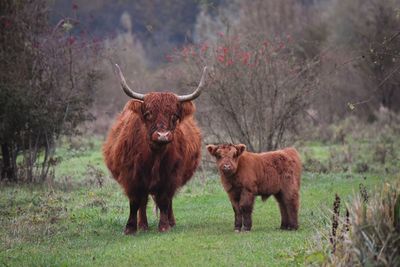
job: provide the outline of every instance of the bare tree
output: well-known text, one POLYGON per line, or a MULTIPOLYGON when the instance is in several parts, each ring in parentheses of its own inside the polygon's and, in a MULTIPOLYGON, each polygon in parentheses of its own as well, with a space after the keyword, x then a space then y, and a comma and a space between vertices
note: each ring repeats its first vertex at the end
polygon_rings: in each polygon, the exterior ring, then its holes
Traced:
POLYGON ((175 56, 184 63, 187 72, 192 73, 200 67, 206 64, 213 66, 212 82, 205 92, 206 97, 199 101, 203 101, 199 111, 199 120, 209 135, 215 138, 208 138, 207 142, 240 142, 246 144, 251 151, 262 151, 275 149, 283 143, 288 132, 295 132, 299 117, 309 105, 311 93, 316 89, 315 68, 319 63, 318 59, 308 62, 297 59, 293 51, 291 40, 285 39, 268 40, 258 38, 258 36, 247 35, 241 38, 237 36, 221 36, 219 42, 214 46, 207 47, 207 44, 185 48, 175 56))

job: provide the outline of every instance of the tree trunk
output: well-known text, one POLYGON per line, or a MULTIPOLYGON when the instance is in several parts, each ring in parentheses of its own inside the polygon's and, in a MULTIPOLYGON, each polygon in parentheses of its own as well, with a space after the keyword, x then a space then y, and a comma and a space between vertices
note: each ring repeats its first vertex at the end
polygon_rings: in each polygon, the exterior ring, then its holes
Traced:
POLYGON ((1 171, 1 180, 5 180, 7 179, 10 181, 16 181, 15 176, 14 167, 11 160, 12 156, 10 153, 10 148, 8 144, 7 143, 3 143, 1 146, 2 156, 2 167, 3 167, 1 171))

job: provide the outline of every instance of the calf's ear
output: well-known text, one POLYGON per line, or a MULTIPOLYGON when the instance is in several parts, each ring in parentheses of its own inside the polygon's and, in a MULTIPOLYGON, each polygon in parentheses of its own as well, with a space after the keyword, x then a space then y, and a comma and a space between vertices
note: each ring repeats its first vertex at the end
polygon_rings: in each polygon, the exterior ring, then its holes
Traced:
POLYGON ((219 146, 213 145, 207 145, 206 147, 209 153, 213 156, 215 156, 216 151, 218 147, 219 146))
POLYGON ((237 156, 240 156, 246 149, 246 145, 242 144, 237 144, 239 145, 235 145, 235 146, 237 150, 237 156))

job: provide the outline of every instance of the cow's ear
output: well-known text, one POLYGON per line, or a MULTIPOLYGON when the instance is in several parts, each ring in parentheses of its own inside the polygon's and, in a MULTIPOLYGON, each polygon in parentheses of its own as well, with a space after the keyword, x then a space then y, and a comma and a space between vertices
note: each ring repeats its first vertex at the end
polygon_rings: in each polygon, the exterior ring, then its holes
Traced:
POLYGON ((214 145, 207 145, 207 149, 209 153, 213 156, 215 156, 215 154, 218 148, 218 146, 214 145))
POLYGON ((141 113, 142 105, 143 101, 137 100, 131 100, 125 105, 124 110, 128 109, 135 113, 139 114, 141 113))
POLYGON ((182 102, 182 109, 181 118, 183 119, 188 116, 193 114, 195 111, 195 106, 193 102, 191 101, 185 101, 187 102, 182 102))
POLYGON ((235 146, 237 150, 237 156, 240 156, 246 149, 246 145, 242 144, 237 144, 239 145, 235 145, 235 146))

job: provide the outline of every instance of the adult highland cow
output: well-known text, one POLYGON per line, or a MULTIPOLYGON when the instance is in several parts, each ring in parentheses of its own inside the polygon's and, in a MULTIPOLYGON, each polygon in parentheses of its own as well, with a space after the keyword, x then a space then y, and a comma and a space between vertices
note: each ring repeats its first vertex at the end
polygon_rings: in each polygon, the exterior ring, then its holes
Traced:
POLYGON ((193 117, 195 107, 192 101, 199 96, 203 87, 207 69, 205 67, 198 87, 192 94, 179 96, 169 92, 163 93, 149 93, 145 95, 135 92, 129 88, 120 68, 116 65, 120 77, 122 88, 127 95, 136 100, 131 100, 127 103, 111 129, 103 147, 103 153, 106 164, 115 179, 123 188, 129 200, 130 208, 129 218, 125 228, 124 234, 135 234, 138 226, 142 230, 148 230, 146 208, 149 194, 153 195, 156 203, 160 210, 159 231, 165 232, 175 225, 175 220, 172 205, 172 200, 178 188, 182 187, 193 175, 200 161, 201 155, 201 135, 193 117))

